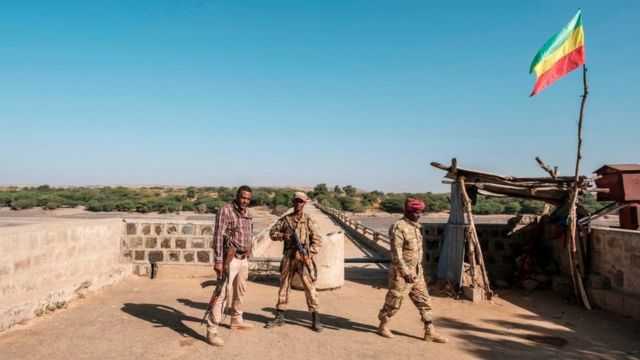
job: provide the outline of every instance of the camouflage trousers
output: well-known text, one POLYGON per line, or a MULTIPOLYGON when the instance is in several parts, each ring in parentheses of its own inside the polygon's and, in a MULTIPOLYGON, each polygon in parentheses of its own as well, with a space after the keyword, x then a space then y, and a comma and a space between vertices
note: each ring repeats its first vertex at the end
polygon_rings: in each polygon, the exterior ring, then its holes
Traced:
POLYGON ((384 321, 388 321, 391 317, 397 313, 401 306, 403 299, 407 294, 417 308, 421 316, 422 322, 432 321, 432 308, 431 299, 429 295, 422 268, 418 268, 417 277, 414 276, 414 283, 412 284, 406 282, 399 271, 392 267, 389 272, 389 284, 388 291, 385 298, 385 302, 379 313, 379 320, 384 321))
POLYGON ((304 290, 308 308, 310 312, 318 311, 319 307, 319 303, 315 285, 305 269, 302 261, 294 258, 295 259, 284 258, 281 264, 280 285, 278 296, 277 309, 283 311, 287 309, 291 285, 294 275, 296 274, 300 277, 304 290))

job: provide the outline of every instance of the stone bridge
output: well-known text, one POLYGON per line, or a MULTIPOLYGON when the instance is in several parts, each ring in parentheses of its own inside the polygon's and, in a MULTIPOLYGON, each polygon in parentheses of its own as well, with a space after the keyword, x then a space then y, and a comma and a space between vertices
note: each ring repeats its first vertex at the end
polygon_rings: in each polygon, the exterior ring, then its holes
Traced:
MULTIPOLYGON (((326 274, 328 278, 342 277, 342 283, 320 293, 321 311, 327 329, 319 335, 309 329, 310 318, 301 292, 294 292, 286 327, 268 330, 260 328, 272 315, 276 303, 277 277, 252 275, 245 304, 245 320, 256 324, 257 330, 241 332, 223 329, 224 348, 213 348, 204 342, 205 327, 199 324, 212 288, 201 288, 200 283, 213 277, 210 248, 211 223, 194 221, 101 220, 63 221, 54 223, 0 228, 0 332, 0 359, 135 358, 278 358, 297 356, 314 359, 367 357, 372 359, 437 357, 454 359, 507 357, 536 359, 544 357, 587 358, 637 358, 640 354, 640 324, 627 316, 636 316, 638 307, 634 300, 638 290, 639 233, 608 229, 595 229, 592 236, 591 266, 612 279, 611 289, 596 302, 602 307, 623 305, 626 317, 602 310, 586 311, 547 291, 502 290, 494 301, 474 304, 468 301, 435 294, 436 325, 452 340, 448 345, 421 342, 421 326, 417 312, 408 300, 390 324, 397 337, 391 340, 376 336, 377 313, 384 300, 386 281, 386 265, 370 260, 388 257, 388 239, 345 215, 329 209, 307 206, 333 247, 326 260, 342 272, 326 274), (158 265, 158 276, 151 281, 149 274, 152 262, 158 265)), ((487 258, 492 255, 496 261, 489 268, 495 278, 510 272, 523 240, 509 236, 509 228, 491 226, 479 230, 487 258)), ((436 263, 444 224, 425 224, 425 266, 430 269, 436 263)), ((261 258, 278 258, 282 245, 267 239, 266 227, 255 233, 256 255, 261 258)))

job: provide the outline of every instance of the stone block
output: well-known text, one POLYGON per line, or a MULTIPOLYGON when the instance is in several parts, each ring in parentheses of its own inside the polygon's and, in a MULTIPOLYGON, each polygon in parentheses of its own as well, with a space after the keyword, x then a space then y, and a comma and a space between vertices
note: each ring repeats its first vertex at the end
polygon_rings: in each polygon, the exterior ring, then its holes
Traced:
POLYGON ((133 251, 129 250, 124 250, 126 251, 123 251, 121 255, 122 255, 122 260, 126 262, 130 262, 132 259, 133 255, 133 251))
POLYGON ((149 262, 152 263, 163 262, 164 260, 164 253, 161 251, 150 251, 148 255, 149 262))
POLYGON ((143 224, 141 224, 142 231, 142 235, 150 235, 151 233, 151 224, 145 223, 143 224))
POLYGON ((637 269, 635 270, 640 270, 640 254, 630 254, 630 263, 631 267, 637 269))
POLYGON ((621 251, 622 249, 622 243, 619 238, 618 238, 614 236, 608 236, 606 240, 606 246, 609 251, 621 251))
POLYGON ((210 251, 197 251, 197 258, 199 263, 209 263, 210 261, 210 251))
POLYGON ((155 237, 147 237, 145 240, 145 248, 149 249, 153 249, 157 247, 157 238, 155 237))
POLYGON ((126 234, 129 235, 137 235, 137 224, 133 223, 127 223, 126 226, 126 234))
POLYGON ((26 258, 19 260, 14 263, 14 272, 22 271, 27 269, 31 267, 31 258, 26 258))
POLYGON ((171 237, 166 237, 162 239, 161 244, 161 248, 168 249, 168 248, 172 248, 171 243, 171 237))
POLYGON ((176 224, 167 224, 166 229, 166 234, 169 235, 173 235, 177 234, 178 230, 178 225, 176 224))
POLYGON ((168 252, 169 261, 172 262, 179 262, 180 260, 179 252, 175 251, 172 251, 168 252))
POLYGON ((150 273, 150 265, 144 264, 137 264, 134 268, 134 274, 140 276, 148 276, 150 273))
POLYGON ((135 236, 133 237, 129 237, 129 248, 135 249, 142 248, 143 243, 142 239, 143 238, 139 236, 135 236))
POLYGON ((125 249, 129 248, 129 244, 128 237, 126 236, 121 236, 120 241, 120 247, 121 249, 125 249))
POLYGON ((213 234, 213 227, 210 225, 198 225, 198 235, 212 236, 213 234))
POLYGON ((194 262, 194 252, 192 251, 187 251, 183 252, 183 258, 184 262, 190 263, 194 262))
POLYGON ((484 298, 484 292, 482 288, 478 287, 462 286, 461 288, 463 292, 463 294, 466 298, 474 303, 479 303, 480 301, 481 303, 484 298))
POLYGON ((145 258, 145 251, 143 250, 137 250, 139 251, 135 251, 134 258, 137 261, 143 261, 145 258))
POLYGON ((162 235, 164 232, 165 225, 163 224, 154 224, 153 227, 155 235, 162 235))
POLYGON ((191 241, 191 248, 202 249, 204 248, 205 244, 204 238, 192 238, 191 241))
POLYGON ((624 289, 624 272, 620 270, 618 270, 613 273, 612 279, 612 283, 613 287, 620 289, 624 289))
POLYGON ((181 234, 186 235, 195 235, 195 225, 193 224, 183 224, 181 228, 181 234))
POLYGON ((600 274, 593 273, 589 275, 585 285, 589 288, 596 289, 601 289, 605 290, 611 288, 611 283, 609 279, 605 276, 600 274))
POLYGON ((187 239, 185 238, 176 238, 175 243, 176 250, 177 249, 186 249, 187 243, 187 239))

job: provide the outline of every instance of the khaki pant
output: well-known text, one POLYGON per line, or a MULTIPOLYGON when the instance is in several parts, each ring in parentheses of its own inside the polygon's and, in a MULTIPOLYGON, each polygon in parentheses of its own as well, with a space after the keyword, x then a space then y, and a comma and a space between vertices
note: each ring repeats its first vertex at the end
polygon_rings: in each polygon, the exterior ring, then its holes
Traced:
POLYGON ((400 308, 404 297, 407 294, 417 308, 421 316, 422 321, 432 321, 433 311, 430 297, 421 267, 417 270, 418 275, 414 280, 413 284, 407 283, 404 279, 399 271, 397 271, 392 267, 389 273, 389 288, 385 298, 385 302, 379 314, 380 321, 388 321, 390 317, 396 314, 400 308))
POLYGON ((296 274, 300 277, 304 290, 307 304, 309 311, 314 312, 319 310, 319 303, 316 288, 308 273, 304 270, 304 265, 302 261, 294 258, 295 259, 284 259, 281 265, 280 284, 277 307, 278 310, 286 310, 288 305, 288 299, 292 280, 294 275, 296 274))
POLYGON ((229 268, 229 280, 222 290, 221 295, 216 301, 213 307, 211 316, 207 320, 207 331, 210 333, 217 333, 218 326, 222 320, 223 314, 223 301, 227 303, 231 302, 231 321, 241 321, 242 317, 242 305, 245 293, 245 288, 248 277, 248 258, 242 259, 234 258, 231 262, 229 268), (228 294, 228 285, 231 285, 231 294, 228 294))

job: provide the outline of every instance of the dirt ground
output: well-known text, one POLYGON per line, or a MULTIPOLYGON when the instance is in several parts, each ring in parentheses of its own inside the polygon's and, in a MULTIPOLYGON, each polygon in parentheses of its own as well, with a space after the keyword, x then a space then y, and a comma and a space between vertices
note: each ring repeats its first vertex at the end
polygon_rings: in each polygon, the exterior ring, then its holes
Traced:
POLYGON ((208 359, 213 357, 225 359, 275 359, 296 356, 312 359, 343 359, 362 358, 381 359, 398 358, 419 359, 428 355, 438 359, 506 358, 529 359, 553 358, 598 359, 638 359, 640 355, 640 323, 599 311, 587 312, 574 305, 563 303, 554 294, 505 292, 493 303, 472 304, 468 301, 437 297, 433 300, 437 316, 436 325, 451 341, 446 345, 426 343, 421 340, 422 327, 415 307, 408 300, 393 319, 391 327, 396 336, 392 339, 382 338, 375 334, 377 323, 376 315, 384 299, 385 277, 364 278, 352 277, 341 289, 319 293, 325 330, 318 334, 310 329, 310 314, 306 311, 303 292, 293 292, 291 308, 287 313, 287 326, 266 330, 261 326, 272 317, 276 299, 277 279, 249 283, 244 318, 256 326, 254 331, 232 331, 224 327, 219 335, 227 342, 223 348, 214 348, 204 343, 205 327, 200 324, 211 288, 201 289, 200 284, 204 279, 154 279, 131 277, 117 286, 72 303, 68 308, 49 314, 0 334, 0 352, 2 359, 67 359, 179 358, 208 359))

